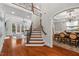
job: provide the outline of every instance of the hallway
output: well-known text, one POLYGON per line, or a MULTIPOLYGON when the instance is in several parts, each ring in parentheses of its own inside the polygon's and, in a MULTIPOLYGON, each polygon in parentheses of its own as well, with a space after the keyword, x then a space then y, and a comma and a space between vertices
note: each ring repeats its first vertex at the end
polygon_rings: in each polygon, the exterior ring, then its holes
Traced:
MULTIPOLYGON (((42 47, 38 46, 33 46, 35 47, 31 46, 23 46, 19 44, 15 46, 17 47, 13 48, 10 47, 12 47, 11 44, 11 39, 6 39, 4 43, 2 51, 0 55, 5 56, 79 56, 79 53, 75 53, 75 52, 64 49, 60 47, 54 45, 54 47, 52 48, 50 48, 46 46, 40 46, 42 47)), ((17 41, 20 42, 20 41, 21 40, 17 41)))

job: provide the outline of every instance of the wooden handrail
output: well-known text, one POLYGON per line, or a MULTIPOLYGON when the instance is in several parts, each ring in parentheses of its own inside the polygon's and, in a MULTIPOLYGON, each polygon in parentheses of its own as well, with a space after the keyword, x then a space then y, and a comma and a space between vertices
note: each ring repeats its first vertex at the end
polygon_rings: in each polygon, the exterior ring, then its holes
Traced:
POLYGON ((31 37, 32 29, 32 25, 31 23, 30 31, 30 35, 31 37))
POLYGON ((46 35, 48 34, 44 31, 44 29, 43 28, 41 18, 40 20, 40 24, 42 32, 46 35))
POLYGON ((13 3, 11 3, 22 8, 27 10, 31 11, 33 10, 27 9, 24 7, 20 5, 13 3))
POLYGON ((27 44, 28 44, 31 37, 32 29, 32 25, 31 23, 30 30, 25 30, 29 32, 28 34, 27 32, 27 44))
POLYGON ((41 26, 42 32, 46 35, 48 34, 44 31, 43 26, 41 26))
POLYGON ((40 16, 34 13, 34 8, 40 11, 42 10, 39 9, 34 7, 33 2, 32 5, 31 10, 29 9, 27 9, 24 7, 14 3, 11 4, 18 6, 22 8, 30 11, 33 12, 34 15, 38 16, 40 16))

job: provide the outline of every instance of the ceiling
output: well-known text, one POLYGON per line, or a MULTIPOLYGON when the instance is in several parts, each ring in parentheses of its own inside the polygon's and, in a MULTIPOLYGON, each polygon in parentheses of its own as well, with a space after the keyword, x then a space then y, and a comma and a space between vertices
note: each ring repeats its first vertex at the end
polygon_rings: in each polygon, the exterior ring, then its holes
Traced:
MULTIPOLYGON (((55 17, 54 18, 55 20, 53 21, 59 21, 57 22, 61 21, 65 21, 65 19, 68 15, 66 12, 66 11, 60 13, 55 16, 54 16, 55 14, 59 12, 60 11, 65 10, 72 7, 77 7, 79 4, 34 4, 35 6, 39 5, 38 6, 42 7, 42 11, 43 13, 45 8, 47 13, 44 15, 48 15, 46 17, 49 18, 52 16, 53 16, 55 17), (52 12, 51 13, 51 11, 52 11, 52 12)), ((4 11, 8 14, 14 15, 20 17, 24 18, 28 18, 29 17, 27 16, 31 16, 29 18, 32 18, 31 17, 32 14, 28 12, 23 11, 17 8, 12 7, 7 5, 4 6, 4 11)), ((78 12, 79 9, 78 8, 74 10, 76 11, 73 12, 74 17, 75 15, 77 20, 78 18, 79 20, 78 15, 79 17, 79 10, 78 12)), ((31 3, 23 3, 19 4, 21 3, 16 3, 20 5, 22 4, 23 6, 27 5, 30 6, 29 9, 31 7, 31 3)), ((27 6, 26 8, 28 8, 27 6)), ((45 17, 44 17, 44 18, 45 18, 45 17)))
MULTIPOLYGON (((55 20, 53 21, 69 21, 67 19, 70 17, 69 14, 68 10, 71 10, 69 9, 64 11, 60 13, 59 13, 55 16, 54 17, 55 20)), ((74 8, 76 9, 71 9, 74 11, 71 11, 71 16, 75 17, 74 18, 74 20, 79 20, 79 8, 74 8)))
POLYGON ((5 14, 8 14, 17 16, 23 18, 31 19, 32 15, 31 13, 23 11, 17 8, 16 8, 6 5, 3 6, 5 14))
POLYGON ((26 9, 32 11, 32 3, 11 3, 13 4, 26 9))

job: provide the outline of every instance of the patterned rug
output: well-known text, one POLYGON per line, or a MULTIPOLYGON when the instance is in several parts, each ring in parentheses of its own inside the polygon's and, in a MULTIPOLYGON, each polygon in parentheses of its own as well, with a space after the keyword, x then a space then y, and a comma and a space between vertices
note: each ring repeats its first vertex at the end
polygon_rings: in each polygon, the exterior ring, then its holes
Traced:
POLYGON ((53 42, 54 44, 55 45, 66 49, 79 53, 79 47, 70 46, 70 45, 62 43, 60 43, 56 41, 53 42))

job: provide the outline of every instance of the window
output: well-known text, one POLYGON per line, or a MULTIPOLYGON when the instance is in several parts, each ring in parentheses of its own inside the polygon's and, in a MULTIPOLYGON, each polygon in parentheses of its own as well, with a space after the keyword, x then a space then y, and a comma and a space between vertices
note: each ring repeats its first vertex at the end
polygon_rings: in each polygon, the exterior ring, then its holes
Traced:
POLYGON ((12 24, 12 32, 16 32, 16 28, 15 24, 12 24))
POLYGON ((79 29, 78 22, 79 21, 73 21, 69 22, 66 22, 67 30, 73 31, 77 31, 79 29))
POLYGON ((23 33, 24 31, 24 25, 22 23, 22 27, 21 28, 23 33))
POLYGON ((20 24, 17 24, 17 32, 20 32, 20 24))

